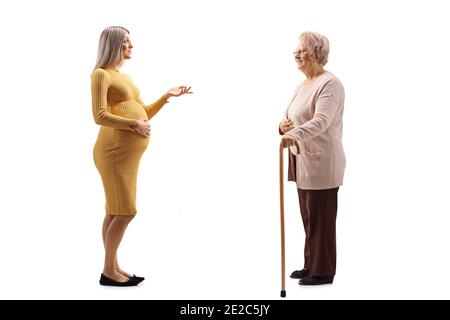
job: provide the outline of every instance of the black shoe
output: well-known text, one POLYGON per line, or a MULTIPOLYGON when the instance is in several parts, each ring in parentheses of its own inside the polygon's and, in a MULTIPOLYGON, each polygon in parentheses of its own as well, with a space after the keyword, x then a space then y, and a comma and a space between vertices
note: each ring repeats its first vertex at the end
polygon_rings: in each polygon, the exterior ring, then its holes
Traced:
POLYGON ((304 278, 299 281, 299 285, 316 285, 329 284, 333 283, 334 276, 328 277, 322 277, 312 276, 310 275, 304 278))
POLYGON ((309 270, 304 268, 305 269, 300 270, 297 270, 293 272, 292 273, 290 276, 291 278, 296 279, 301 279, 307 277, 310 273, 310 271, 309 270))
POLYGON ((132 278, 129 278, 128 281, 124 282, 119 282, 109 278, 102 274, 101 273, 101 277, 99 281, 100 285, 105 286, 115 286, 122 287, 137 286, 139 282, 138 282, 132 278))
POLYGON ((145 280, 145 279, 144 277, 140 277, 133 274, 133 276, 129 279, 132 279, 138 283, 139 283, 145 280))

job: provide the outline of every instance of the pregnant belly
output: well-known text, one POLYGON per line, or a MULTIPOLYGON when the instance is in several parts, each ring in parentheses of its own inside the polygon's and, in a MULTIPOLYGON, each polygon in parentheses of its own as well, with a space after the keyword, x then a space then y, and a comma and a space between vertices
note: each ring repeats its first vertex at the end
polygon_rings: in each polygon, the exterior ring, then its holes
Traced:
POLYGON ((129 101, 124 101, 116 104, 111 107, 111 113, 118 116, 125 117, 125 118, 137 120, 142 119, 148 119, 146 112, 144 108, 141 104, 134 100, 127 100, 129 101))
POLYGON ((111 128, 102 126, 93 152, 96 153, 98 158, 104 158, 102 159, 112 158, 118 161, 123 161, 127 162, 135 157, 140 158, 140 157, 146 149, 150 141, 149 137, 144 137, 133 131, 121 130, 111 128))

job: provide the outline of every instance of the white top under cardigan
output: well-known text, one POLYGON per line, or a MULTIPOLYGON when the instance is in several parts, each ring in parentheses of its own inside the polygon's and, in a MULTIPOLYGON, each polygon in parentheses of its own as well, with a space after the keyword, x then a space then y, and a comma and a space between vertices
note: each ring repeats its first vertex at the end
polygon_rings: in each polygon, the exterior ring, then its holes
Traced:
MULTIPOLYGON (((334 188, 342 185, 346 163, 342 142, 343 125, 342 121, 345 95, 344 89, 340 81, 331 73, 327 71, 318 77, 309 85, 300 84, 297 88, 289 106, 284 116, 284 121, 288 118, 292 120, 295 127, 284 135, 291 137, 299 142, 301 149, 300 155, 296 156, 296 180, 298 188, 308 190, 317 190, 334 188)), ((296 155, 295 146, 290 150, 296 155)))

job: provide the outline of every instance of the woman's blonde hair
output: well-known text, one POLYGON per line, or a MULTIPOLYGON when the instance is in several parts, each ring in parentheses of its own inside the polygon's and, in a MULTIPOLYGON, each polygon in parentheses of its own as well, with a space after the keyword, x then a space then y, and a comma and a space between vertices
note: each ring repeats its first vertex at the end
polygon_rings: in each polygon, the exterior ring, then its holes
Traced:
POLYGON ((107 67, 119 65, 123 61, 122 52, 122 47, 125 36, 129 34, 129 32, 126 28, 119 26, 111 26, 106 28, 105 28, 101 34, 99 41, 98 51, 96 64, 94 69, 107 67))
POLYGON ((328 56, 330 48, 328 39, 324 36, 318 33, 314 32, 303 32, 299 38, 302 43, 310 56, 316 60, 318 64, 324 66, 328 61, 328 56))

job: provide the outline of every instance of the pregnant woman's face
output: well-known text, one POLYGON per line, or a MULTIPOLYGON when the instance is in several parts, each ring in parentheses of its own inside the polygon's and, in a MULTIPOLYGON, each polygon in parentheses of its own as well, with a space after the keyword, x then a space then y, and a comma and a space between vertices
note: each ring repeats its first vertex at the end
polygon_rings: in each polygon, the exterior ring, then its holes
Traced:
POLYGON ((133 46, 131 42, 130 37, 129 35, 126 35, 123 42, 122 49, 122 53, 123 59, 131 59, 132 55, 132 50, 133 46))

